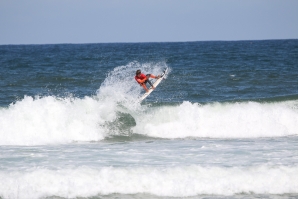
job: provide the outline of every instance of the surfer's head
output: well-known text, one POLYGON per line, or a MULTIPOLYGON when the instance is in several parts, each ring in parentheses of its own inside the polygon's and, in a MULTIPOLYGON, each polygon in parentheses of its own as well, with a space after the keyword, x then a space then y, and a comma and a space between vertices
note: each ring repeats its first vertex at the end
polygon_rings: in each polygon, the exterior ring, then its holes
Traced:
POLYGON ((141 74, 141 70, 137 70, 136 72, 136 76, 137 75, 141 74))

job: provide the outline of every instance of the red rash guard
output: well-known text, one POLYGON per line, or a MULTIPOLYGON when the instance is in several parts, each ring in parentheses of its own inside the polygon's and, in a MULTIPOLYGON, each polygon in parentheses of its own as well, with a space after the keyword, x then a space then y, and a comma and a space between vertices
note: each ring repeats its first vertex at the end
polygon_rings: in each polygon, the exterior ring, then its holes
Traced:
POLYGON ((147 78, 145 74, 142 73, 140 76, 135 76, 135 80, 139 83, 141 84, 144 82, 139 82, 147 78))

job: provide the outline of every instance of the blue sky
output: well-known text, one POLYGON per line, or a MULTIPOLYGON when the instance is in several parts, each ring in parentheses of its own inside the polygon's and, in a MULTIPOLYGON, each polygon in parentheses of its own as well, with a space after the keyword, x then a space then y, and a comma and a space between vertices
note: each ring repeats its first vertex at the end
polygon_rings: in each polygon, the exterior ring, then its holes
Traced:
POLYGON ((0 44, 41 44, 64 43, 99 43, 122 42, 161 42, 223 40, 249 40, 272 39, 298 39, 298 0, 25 0, 0 0, 0 44))

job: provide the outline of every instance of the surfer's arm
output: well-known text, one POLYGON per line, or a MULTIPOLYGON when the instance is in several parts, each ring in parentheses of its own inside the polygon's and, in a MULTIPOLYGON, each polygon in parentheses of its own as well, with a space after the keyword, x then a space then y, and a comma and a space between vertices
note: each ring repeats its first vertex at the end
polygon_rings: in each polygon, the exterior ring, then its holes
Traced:
POLYGON ((141 84, 145 82, 147 79, 148 78, 143 78, 145 79, 140 80, 142 79, 137 79, 137 82, 141 84))

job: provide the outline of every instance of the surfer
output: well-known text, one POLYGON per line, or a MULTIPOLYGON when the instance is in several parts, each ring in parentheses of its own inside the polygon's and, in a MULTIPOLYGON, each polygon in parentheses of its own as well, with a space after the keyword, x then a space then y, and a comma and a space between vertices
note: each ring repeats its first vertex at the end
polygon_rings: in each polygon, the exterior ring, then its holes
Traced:
POLYGON ((155 88, 149 79, 150 78, 159 79, 160 77, 160 75, 156 76, 152 75, 153 74, 148 74, 146 75, 142 73, 141 74, 141 70, 137 70, 136 73, 135 79, 146 91, 146 92, 150 91, 147 89, 146 83, 148 82, 152 87, 152 89, 156 89, 155 88))

